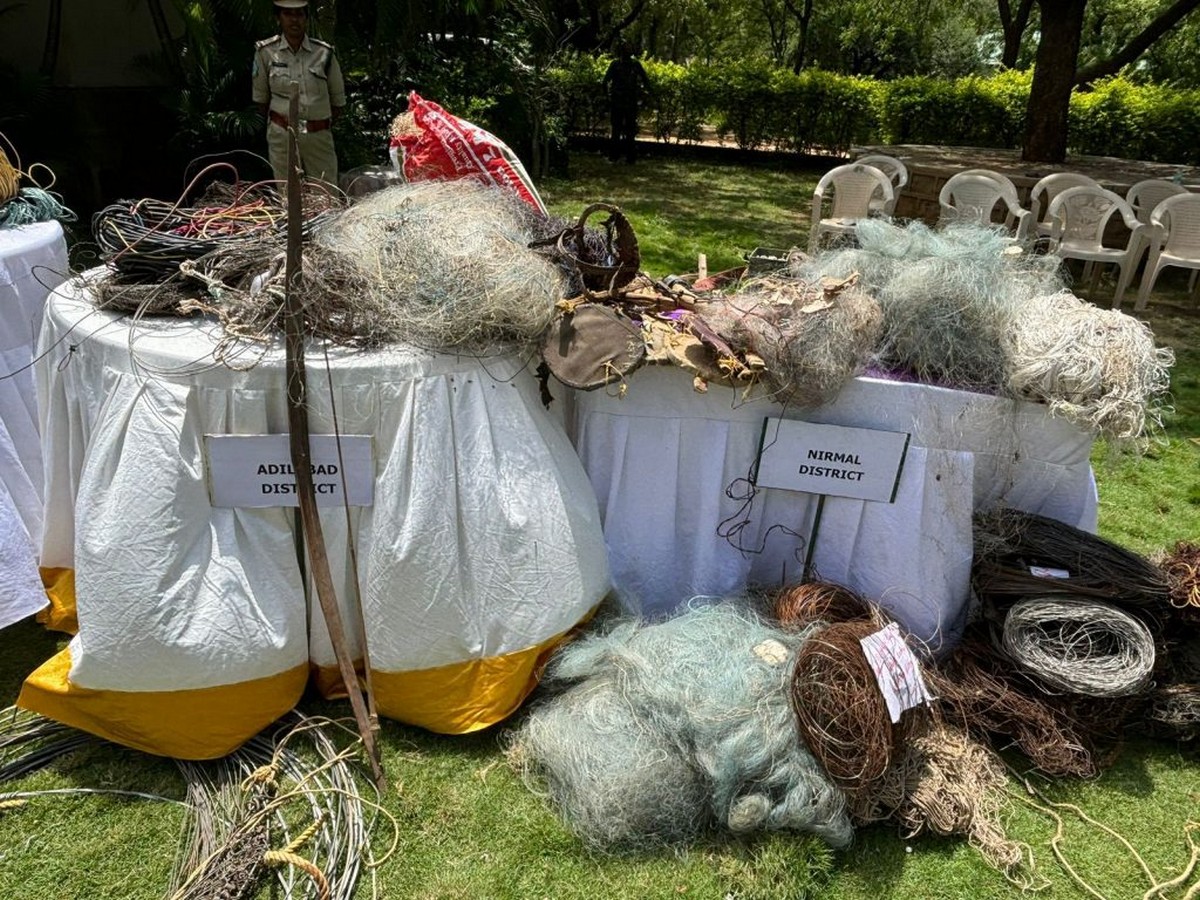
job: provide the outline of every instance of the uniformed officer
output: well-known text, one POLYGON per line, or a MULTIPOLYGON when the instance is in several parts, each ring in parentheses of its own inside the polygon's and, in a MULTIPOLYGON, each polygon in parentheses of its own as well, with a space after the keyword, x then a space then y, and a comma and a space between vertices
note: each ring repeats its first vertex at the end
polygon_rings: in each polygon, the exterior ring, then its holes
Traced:
POLYGON ((257 42, 253 67, 253 100, 267 118, 267 139, 270 162, 277 180, 286 181, 288 149, 287 132, 291 82, 299 83, 299 111, 298 144, 301 167, 306 175, 337 185, 338 167, 331 126, 345 107, 345 92, 342 74, 332 46, 308 36, 308 0, 273 0, 281 34, 257 42))

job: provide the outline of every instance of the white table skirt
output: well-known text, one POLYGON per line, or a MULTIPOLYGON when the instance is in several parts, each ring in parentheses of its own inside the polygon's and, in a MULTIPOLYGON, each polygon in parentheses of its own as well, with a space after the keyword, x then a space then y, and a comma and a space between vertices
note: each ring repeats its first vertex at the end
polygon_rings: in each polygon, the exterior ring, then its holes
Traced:
POLYGON ((615 587, 626 606, 652 616, 669 614, 693 596, 735 594, 750 585, 771 586, 800 580, 817 498, 806 493, 760 488, 746 508, 742 498, 767 416, 912 434, 894 504, 827 497, 812 560, 818 577, 846 585, 889 608, 913 634, 937 648, 954 642, 962 631, 968 607, 972 512, 1000 504, 1046 515, 1095 531, 1098 501, 1089 460, 1092 437, 1034 404, 924 385, 862 377, 850 382, 833 403, 815 410, 785 409, 766 399, 749 399, 731 388, 710 386, 706 395, 693 391, 691 375, 675 368, 651 366, 629 377, 625 397, 603 390, 574 393, 571 434, 598 497, 615 587), (728 539, 719 535, 744 520, 728 539))
MULTIPOLYGON (((309 618, 293 546, 294 509, 212 508, 208 498, 204 435, 282 433, 288 431, 283 349, 245 346, 233 369, 213 361, 218 326, 206 319, 131 319, 95 310, 77 281, 51 297, 41 338, 38 369, 47 469, 43 565, 74 568, 80 630, 71 648, 71 682, 87 688, 130 691, 180 690, 265 677, 306 660, 325 667, 335 660, 319 609, 309 618)), ((329 376, 339 433, 374 436, 375 500, 370 507, 320 512, 344 617, 356 656, 360 628, 366 633, 372 669, 400 672, 492 658, 533 647, 574 626, 607 593, 609 582, 595 498, 560 422, 543 408, 529 361, 511 356, 474 359, 392 347, 368 353, 330 347, 329 356, 314 348, 307 359, 312 434, 334 433, 329 376), (364 624, 354 595, 350 543, 356 547, 364 624)))
POLYGON ((32 361, 47 294, 68 276, 67 248, 60 223, 53 221, 0 230, 0 628, 29 615, 46 606, 46 597, 37 574, 36 545, 41 539, 43 472, 32 361))

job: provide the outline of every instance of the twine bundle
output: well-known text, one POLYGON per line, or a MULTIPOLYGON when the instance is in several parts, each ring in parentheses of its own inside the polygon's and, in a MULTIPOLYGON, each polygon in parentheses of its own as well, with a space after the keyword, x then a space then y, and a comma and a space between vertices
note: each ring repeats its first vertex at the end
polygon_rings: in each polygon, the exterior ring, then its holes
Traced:
POLYGON ((974 587, 984 600, 993 604, 1036 593, 1041 595, 1062 594, 1091 597, 1152 611, 1166 603, 1169 590, 1164 572, 1144 558, 1106 539, 1050 518, 1009 508, 999 507, 975 516, 973 533, 974 557, 972 577, 974 587), (1065 571, 1068 577, 1045 577, 1031 573, 1030 566, 1041 566, 1065 571))
POLYGON ((1032 886, 1032 873, 1027 864, 1031 853, 1027 845, 1008 839, 1001 819, 1007 778, 1003 764, 992 751, 963 731, 928 717, 915 724, 868 806, 853 808, 856 819, 865 822, 894 817, 907 839, 928 831, 940 835, 963 835, 991 866, 1019 885, 1032 886))
POLYGON ((13 164, 4 148, 0 145, 0 230, 55 220, 65 223, 76 222, 77 215, 64 205, 60 196, 50 191, 56 180, 53 172, 44 164, 34 163, 28 171, 22 171, 19 156, 15 148, 1 131, 0 138, 12 151, 13 164), (21 181, 24 177, 34 182, 33 170, 45 169, 50 178, 44 187, 36 183, 26 187, 21 187, 21 181))
POLYGON ((381 331, 396 339, 427 348, 485 350, 495 343, 534 344, 548 325, 565 290, 564 278, 552 263, 527 248, 538 235, 530 227, 524 203, 510 191, 461 180, 449 182, 428 181, 395 186, 371 193, 315 232, 315 245, 344 260, 364 292, 354 300, 379 313, 381 331))
POLYGON ((1124 697, 1142 692, 1150 682, 1155 662, 1155 641, 1148 628, 1133 616, 1108 603, 1076 597, 1032 597, 1017 602, 1006 613, 1001 631, 1001 641, 1004 652, 1018 666, 1052 688, 1093 697, 1124 697))
POLYGON ((765 364, 764 379, 783 401, 803 407, 821 406, 835 398, 847 381, 862 370, 879 337, 883 318, 878 303, 851 281, 822 284, 769 276, 743 283, 738 293, 703 307, 699 314, 736 350, 757 355, 765 364))
POLYGON ((977 225, 957 224, 935 232, 919 222, 900 227, 878 219, 865 219, 856 226, 858 249, 825 252, 793 268, 793 274, 811 279, 821 276, 844 278, 858 271, 863 287, 874 294, 883 309, 883 333, 877 355, 880 367, 911 372, 922 380, 968 388, 999 391, 1006 385, 1008 364, 1003 339, 1035 298, 1051 293, 1063 286, 1054 260, 1019 251, 1001 231, 977 225))
POLYGON ((879 629, 869 621, 851 621, 832 624, 819 630, 803 644, 797 657, 791 684, 791 699, 801 737, 832 780, 846 793, 852 804, 862 803, 877 793, 879 781, 883 778, 892 762, 897 736, 871 666, 863 652, 860 640, 879 629))
POLYGON ((1008 389, 1014 395, 1045 402, 1052 415, 1060 416, 1082 428, 1115 440, 1134 440, 1161 423, 1161 409, 1169 387, 1169 371, 1175 360, 1171 349, 1155 347, 1153 333, 1144 322, 1115 310, 1102 310, 1064 291, 1033 302, 1005 335, 1004 351, 1007 357, 1008 389))
POLYGON ((1187 541, 1178 541, 1172 551, 1163 557, 1159 564, 1169 585, 1168 600, 1173 607, 1200 619, 1200 544, 1187 541))
POLYGON ((530 787, 547 796, 570 828, 592 848, 605 852, 643 850, 649 845, 679 844, 714 828, 736 833, 788 829, 812 832, 838 848, 849 843, 851 831, 842 796, 799 740, 786 693, 791 661, 806 635, 786 633, 770 626, 738 603, 692 607, 676 618, 652 625, 621 621, 607 633, 591 635, 565 646, 552 660, 545 683, 550 690, 564 689, 533 708, 508 741, 508 758, 530 787))
POLYGON ((985 740, 998 735, 1010 738, 1037 770, 1051 776, 1091 777, 1099 772, 1090 734, 1064 710, 1058 700, 1034 688, 984 639, 968 638, 948 658, 925 670, 931 689, 940 699, 943 713, 956 724, 985 740))
POLYGON ((809 582, 788 587, 777 593, 772 600, 773 617, 787 630, 799 631, 819 622, 827 623, 873 620, 878 621, 878 611, 866 600, 848 588, 830 582, 809 582))
POLYGON ((61 196, 39 187, 21 187, 16 197, 0 207, 0 230, 55 220, 64 223, 71 223, 77 221, 77 215, 63 204, 61 196))

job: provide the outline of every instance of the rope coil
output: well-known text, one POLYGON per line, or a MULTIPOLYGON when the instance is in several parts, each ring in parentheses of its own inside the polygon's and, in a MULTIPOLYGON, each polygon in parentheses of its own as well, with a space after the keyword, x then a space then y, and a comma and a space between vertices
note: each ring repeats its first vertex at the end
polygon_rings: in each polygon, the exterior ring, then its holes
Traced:
POLYGON ((17 196, 21 172, 12 165, 4 149, 0 146, 0 204, 6 203, 17 196))

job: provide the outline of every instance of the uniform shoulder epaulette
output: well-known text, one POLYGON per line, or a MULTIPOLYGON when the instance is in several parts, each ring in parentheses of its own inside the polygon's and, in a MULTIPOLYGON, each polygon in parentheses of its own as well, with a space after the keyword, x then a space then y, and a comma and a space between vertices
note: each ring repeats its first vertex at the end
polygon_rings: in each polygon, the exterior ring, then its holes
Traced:
POLYGON ((278 34, 273 36, 257 41, 255 45, 256 49, 265 48, 281 40, 283 36, 278 34))
POLYGON ((315 45, 329 50, 334 52, 334 48, 331 43, 309 36, 309 40, 315 45))

